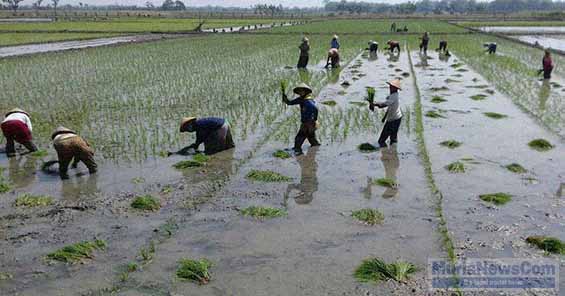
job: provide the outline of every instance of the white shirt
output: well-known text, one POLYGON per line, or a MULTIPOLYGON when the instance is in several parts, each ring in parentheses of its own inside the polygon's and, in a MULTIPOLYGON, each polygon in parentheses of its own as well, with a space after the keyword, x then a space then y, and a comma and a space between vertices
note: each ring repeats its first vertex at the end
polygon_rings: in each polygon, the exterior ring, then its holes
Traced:
POLYGON ((32 131, 32 124, 30 119, 26 114, 18 112, 8 115, 2 122, 3 123, 9 121, 16 120, 20 121, 26 124, 30 132, 32 131))
POLYGON ((382 104, 387 106, 387 114, 386 121, 389 122, 397 120, 401 118, 402 117, 402 113, 400 107, 399 100, 399 96, 398 92, 392 94, 387 97, 386 101, 381 103, 382 104))

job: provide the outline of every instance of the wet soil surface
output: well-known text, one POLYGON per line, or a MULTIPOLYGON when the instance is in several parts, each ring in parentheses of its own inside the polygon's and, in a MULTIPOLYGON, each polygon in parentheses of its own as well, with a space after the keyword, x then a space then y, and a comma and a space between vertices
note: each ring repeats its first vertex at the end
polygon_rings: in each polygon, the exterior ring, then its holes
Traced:
POLYGON ((558 50, 565 51, 565 35, 552 35, 548 36, 540 35, 525 35, 523 36, 516 36, 515 38, 533 45, 537 44, 544 48, 549 48, 558 50))

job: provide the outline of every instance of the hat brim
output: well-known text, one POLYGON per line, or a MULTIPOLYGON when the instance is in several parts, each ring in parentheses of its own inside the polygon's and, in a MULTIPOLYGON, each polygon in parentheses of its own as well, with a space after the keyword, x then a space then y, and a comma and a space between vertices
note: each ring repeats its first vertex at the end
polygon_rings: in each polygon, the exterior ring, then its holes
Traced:
POLYGON ((308 88, 301 87, 297 87, 293 89, 293 92, 296 94, 298 94, 299 91, 304 90, 308 92, 310 95, 312 92, 312 90, 308 88))
POLYGON ((183 121, 180 126, 179 131, 181 132, 185 131, 187 125, 195 121, 198 118, 190 118, 190 119, 183 121))
POLYGON ((29 118, 30 116, 30 114, 22 110, 23 111, 18 111, 12 110, 14 111, 10 111, 5 114, 5 117, 9 116, 11 114, 17 113, 21 113, 27 115, 29 118))
POLYGON ((60 131, 56 132, 51 135, 51 139, 54 140, 56 136, 63 134, 73 134, 77 135, 77 133, 73 131, 69 131, 71 130, 67 131, 60 131))
POLYGON ((387 82, 387 85, 391 86, 399 90, 403 90, 402 89, 400 86, 392 84, 393 83, 387 82))

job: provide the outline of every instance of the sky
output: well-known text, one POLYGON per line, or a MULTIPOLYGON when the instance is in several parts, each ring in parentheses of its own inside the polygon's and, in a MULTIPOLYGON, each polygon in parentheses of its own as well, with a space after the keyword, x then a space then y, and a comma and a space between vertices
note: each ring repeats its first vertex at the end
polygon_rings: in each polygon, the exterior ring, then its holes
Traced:
MULTIPOLYGON (((287 7, 295 7, 293 6, 303 7, 322 6, 322 0, 246 0, 182 0, 187 6, 205 6, 209 5, 216 6, 229 6, 248 7, 257 4, 281 4, 287 7)), ((85 3, 91 5, 108 5, 112 4, 144 6, 147 0, 61 0, 59 5, 85 3)), ((409 0, 390 0, 386 1, 368 0, 364 0, 368 2, 395 3, 407 2, 409 0)), ((164 0, 149 0, 156 5, 160 5, 164 0)), ((24 3, 28 4, 33 2, 33 0, 24 0, 24 3)), ((44 0, 44 2, 49 2, 49 0, 44 0)))

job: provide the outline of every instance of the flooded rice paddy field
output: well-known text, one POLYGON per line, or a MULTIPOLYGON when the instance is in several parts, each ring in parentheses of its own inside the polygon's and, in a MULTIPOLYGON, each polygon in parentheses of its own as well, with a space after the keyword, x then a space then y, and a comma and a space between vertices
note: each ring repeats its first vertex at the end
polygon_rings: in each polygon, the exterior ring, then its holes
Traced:
POLYGON ((534 35, 525 35, 515 37, 520 40, 528 43, 533 45, 537 44, 545 48, 550 48, 562 51, 565 51, 565 35, 540 35, 542 36, 534 35))
MULTIPOLYGON (((0 198, 0 270, 7 279, 0 281, 0 289, 12 295, 427 295, 426 262, 429 257, 505 257, 536 258, 544 256, 563 261, 562 256, 545 254, 525 243, 527 235, 549 235, 564 239, 562 187, 565 180, 563 125, 564 92, 555 83, 545 87, 531 72, 541 63, 541 52, 501 40, 500 54, 492 58, 475 52, 489 36, 449 36, 454 56, 445 61, 432 51, 428 60, 414 51, 417 38, 403 39, 402 54, 369 56, 361 50, 373 36, 341 36, 344 67, 338 70, 323 70, 329 35, 312 36, 311 67, 298 73, 294 68, 300 36, 210 36, 8 59, 1 64, 1 111, 13 107, 14 99, 33 116, 35 137, 48 157, 23 156, 9 160, 0 155, 4 181, 11 189, 0 198), (179 149, 194 139, 177 133, 181 116, 224 116, 233 124, 237 148, 212 156, 203 167, 178 171, 171 166, 187 157, 161 157, 163 151, 179 149), (100 173, 89 177, 81 167, 69 181, 60 181, 57 176, 39 171, 40 164, 56 156, 48 140, 50 132, 60 123, 77 130, 95 146, 100 173), (290 147, 300 119, 298 109, 282 105, 278 83, 285 78, 291 86, 303 80, 314 87, 320 112, 320 148, 306 148, 304 156, 278 159, 272 153, 290 147), (402 78, 401 107, 404 113, 398 146, 362 154, 356 146, 367 141, 375 145, 384 113, 371 114, 363 103, 367 85, 376 88, 376 100, 383 100, 387 93, 386 80, 402 78), (400 259, 415 263, 420 269, 407 284, 357 282, 352 272, 367 257, 380 257, 389 262, 400 259), (106 241, 107 247, 77 265, 51 261, 46 255, 64 246, 94 238, 106 241), (213 262, 211 283, 202 286, 177 279, 175 274, 180 258, 207 259, 213 262), (267 206, 284 210, 285 216, 263 221, 241 215, 241 210, 250 206, 267 206), (369 226, 352 219, 351 212, 365 208, 377 209, 385 215, 382 225, 369 226), (14 206, 17 198, 26 193, 49 195, 55 200, 51 205, 29 208, 14 206), (255 182, 246 177, 252 170, 270 170, 290 178, 280 183, 255 182), (157 211, 139 211, 130 206, 136 196, 151 194, 162 205, 157 211), (479 199, 480 194, 504 192, 514 196, 508 204, 496 206, 479 199), (541 153, 527 146, 535 138, 547 139, 555 148, 541 153), (373 184, 378 178, 394 179, 399 187, 388 188, 373 184), (444 168, 455 161, 463 163, 465 172, 453 173, 444 168), (517 175, 504 167, 517 162, 527 170, 517 175), (451 139, 462 143, 454 150, 438 144, 451 139), (485 113, 504 115, 499 119, 488 117, 485 113), (434 110, 439 118, 425 116, 434 110)), ((561 85, 564 75, 558 68, 553 82, 561 85)), ((382 44, 391 36, 382 36, 377 39, 382 44)))

